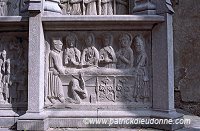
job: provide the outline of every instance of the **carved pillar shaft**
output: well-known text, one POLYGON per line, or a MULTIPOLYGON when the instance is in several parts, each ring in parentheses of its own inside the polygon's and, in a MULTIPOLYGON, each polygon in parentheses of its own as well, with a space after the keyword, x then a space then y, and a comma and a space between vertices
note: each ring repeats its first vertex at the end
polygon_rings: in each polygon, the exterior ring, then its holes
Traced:
POLYGON ((151 15, 156 14, 156 9, 155 11, 156 8, 154 4, 152 4, 150 0, 135 0, 135 5, 133 9, 133 14, 140 15, 145 14, 143 15, 147 14, 145 15, 151 15))

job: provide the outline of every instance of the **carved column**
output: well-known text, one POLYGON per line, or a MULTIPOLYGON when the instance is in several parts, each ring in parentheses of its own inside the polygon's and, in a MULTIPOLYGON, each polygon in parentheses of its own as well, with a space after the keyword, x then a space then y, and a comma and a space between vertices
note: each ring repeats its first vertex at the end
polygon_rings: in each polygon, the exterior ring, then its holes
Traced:
POLYGON ((28 110, 25 115, 19 117, 19 119, 17 123, 17 129, 20 130, 44 130, 48 127, 46 117, 44 113, 43 115, 44 101, 44 67, 45 63, 44 56, 45 56, 44 52, 45 48, 44 41, 44 36, 42 23, 42 19, 43 5, 42 0, 29 0, 29 5, 28 9, 29 15, 29 43, 28 64, 28 110))
POLYGON ((140 15, 145 14, 143 15, 147 14, 145 15, 151 15, 156 14, 156 9, 155 11, 156 8, 154 4, 152 4, 150 0, 135 0, 135 5, 133 9, 133 14, 140 15))

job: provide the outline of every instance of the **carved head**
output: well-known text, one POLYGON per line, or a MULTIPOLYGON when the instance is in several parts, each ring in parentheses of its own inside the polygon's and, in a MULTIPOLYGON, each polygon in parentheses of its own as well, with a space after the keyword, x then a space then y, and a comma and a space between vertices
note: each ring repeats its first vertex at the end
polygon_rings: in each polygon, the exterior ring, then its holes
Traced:
POLYGON ((7 54, 5 50, 4 49, 2 53, 2 57, 5 61, 6 59, 6 54, 7 54))
POLYGON ((111 34, 107 33, 103 35, 104 37, 104 43, 103 41, 104 46, 108 46, 112 45, 113 41, 113 36, 111 34))
POLYGON ((52 41, 53 48, 58 51, 61 51, 62 49, 63 44, 61 38, 57 37, 58 38, 53 38, 52 41))
POLYGON ((92 33, 88 34, 88 35, 85 41, 87 47, 88 46, 89 47, 95 45, 95 37, 93 33, 92 33))
POLYGON ((134 38, 135 44, 135 48, 136 52, 144 52, 145 50, 145 49, 144 45, 145 47, 144 43, 144 39, 142 35, 138 35, 134 38))
POLYGON ((123 48, 131 46, 132 40, 132 35, 128 33, 125 33, 121 35, 119 40, 120 42, 121 47, 123 48))
POLYGON ((66 43, 68 47, 75 47, 78 40, 75 34, 72 33, 66 37, 66 43))

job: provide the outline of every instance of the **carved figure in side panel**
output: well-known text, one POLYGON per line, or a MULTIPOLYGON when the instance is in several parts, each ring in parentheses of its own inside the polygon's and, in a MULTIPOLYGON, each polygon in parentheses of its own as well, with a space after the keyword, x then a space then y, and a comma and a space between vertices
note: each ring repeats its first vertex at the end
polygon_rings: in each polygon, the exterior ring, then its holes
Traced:
POLYGON ((7 0, 0 0, 0 16, 7 16, 8 11, 7 6, 7 0))
POLYGON ((84 12, 86 12, 83 14, 88 15, 97 15, 97 0, 83 0, 85 6, 82 8, 84 8, 84 12))
POLYGON ((65 101, 64 96, 63 88, 62 83, 59 76, 61 74, 65 74, 65 70, 63 66, 62 58, 63 54, 62 49, 63 44, 60 38, 53 38, 52 43, 52 49, 49 54, 49 65, 48 82, 48 92, 47 96, 52 103, 53 103, 57 102, 54 100, 59 100, 62 104, 65 101))
POLYGON ((134 59, 133 52, 130 46, 131 46, 132 42, 132 35, 127 33, 125 33, 121 35, 119 39, 120 43, 120 48, 118 52, 116 53, 117 61, 117 68, 120 69, 125 69, 132 68, 133 66, 133 61, 134 59))
POLYGON ((99 57, 99 53, 97 49, 94 47, 95 43, 95 38, 94 34, 90 33, 90 35, 89 33, 85 41, 87 47, 84 49, 82 55, 81 60, 81 64, 85 67, 94 66, 98 66, 99 57))
POLYGON ((67 67, 71 67, 74 68, 79 67, 80 63, 81 53, 76 47, 77 42, 78 40, 76 36, 76 35, 71 33, 71 34, 66 37, 66 41, 67 47, 64 51, 64 63, 67 67))
POLYGON ((129 4, 128 0, 116 0, 116 13, 117 15, 121 15, 128 14, 128 8, 129 4))
POLYGON ((66 98, 66 100, 72 103, 79 104, 81 103, 81 100, 87 98, 87 92, 84 79, 83 78, 83 74, 81 73, 79 73, 79 78, 77 78, 73 76, 75 78, 71 78, 73 79, 69 82, 69 86, 68 93, 70 97, 68 98, 66 98))
POLYGON ((116 64, 117 60, 114 49, 113 49, 111 45, 112 45, 113 41, 113 36, 111 34, 107 33, 102 36, 104 36, 104 40, 103 43, 104 47, 100 50, 100 53, 99 66, 109 68, 116 68, 116 64))
POLYGON ((101 15, 113 15, 114 14, 113 11, 113 0, 101 0, 101 15))
POLYGON ((136 57, 136 69, 137 73, 136 86, 137 90, 135 90, 134 96, 136 99, 137 102, 139 100, 137 99, 141 99, 145 102, 148 101, 150 96, 150 92, 148 72, 147 65, 148 67, 148 57, 145 50, 145 46, 144 39, 142 35, 139 35, 135 37, 135 49, 137 54, 136 57))
POLYGON ((3 62, 1 67, 1 71, 3 76, 2 77, 3 91, 4 97, 7 104, 9 101, 9 96, 10 98, 9 93, 10 79, 10 59, 7 59, 7 54, 5 50, 3 50, 2 54, 2 58, 3 62))

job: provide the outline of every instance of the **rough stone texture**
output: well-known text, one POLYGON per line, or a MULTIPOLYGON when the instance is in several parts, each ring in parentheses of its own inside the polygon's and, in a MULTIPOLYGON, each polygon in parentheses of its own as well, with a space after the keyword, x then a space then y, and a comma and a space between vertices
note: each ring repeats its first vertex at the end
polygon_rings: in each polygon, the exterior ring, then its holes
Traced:
POLYGON ((200 1, 198 0, 184 0, 176 1, 174 0, 174 9, 176 13, 174 15, 174 24, 173 22, 174 30, 174 42, 175 64, 175 89, 181 93, 177 92, 176 103, 176 107, 179 107, 192 113, 199 115, 199 111, 198 111, 200 107, 198 102, 200 102, 200 73, 199 75, 200 68, 199 63, 200 65, 200 25, 199 21, 200 17, 199 11, 200 5, 200 1))

